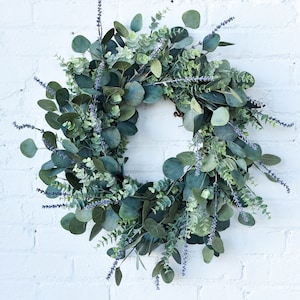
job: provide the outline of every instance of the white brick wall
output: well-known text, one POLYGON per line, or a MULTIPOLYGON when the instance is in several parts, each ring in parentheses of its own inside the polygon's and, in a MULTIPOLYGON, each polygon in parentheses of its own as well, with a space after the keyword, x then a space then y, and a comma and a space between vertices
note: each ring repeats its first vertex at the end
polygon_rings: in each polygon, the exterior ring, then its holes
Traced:
MULTIPOLYGON (((256 86, 250 91, 252 95, 268 104, 268 109, 281 119, 297 122, 294 128, 273 130, 270 126, 262 133, 256 133, 255 138, 261 142, 266 152, 272 152, 284 158, 277 174, 288 181, 291 187, 291 195, 286 195, 283 187, 267 182, 260 174, 257 190, 266 200, 272 213, 271 221, 257 215, 257 226, 248 229, 233 222, 231 229, 223 233, 226 253, 208 265, 202 263, 201 248, 190 247, 187 274, 185 278, 178 276, 171 285, 161 284, 161 291, 156 291, 150 274, 157 257, 144 258, 148 270, 135 271, 135 258, 129 259, 123 266, 124 279, 120 287, 115 287, 114 282, 104 280, 112 262, 103 251, 94 249, 87 236, 73 236, 59 227, 59 221, 64 212, 42 210, 43 197, 34 191, 41 185, 36 175, 44 154, 38 154, 37 159, 29 160, 20 154, 18 147, 20 141, 35 133, 28 131, 17 131, 11 125, 13 121, 32 123, 43 128, 44 122, 35 101, 43 97, 44 92, 33 80, 34 74, 46 81, 63 79, 63 75, 53 55, 58 54, 67 58, 72 54, 69 46, 74 35, 81 33, 92 39, 96 36, 95 19, 97 8, 97 0, 0 0, 0 125, 0 285, 0 298, 13 300, 94 299, 113 300, 162 299, 229 300, 300 299, 300 257, 299 180, 300 162, 298 153, 300 149, 299 132, 300 107, 299 103, 300 81, 300 0, 174 0, 174 4, 166 0, 103 0, 103 26, 107 30, 115 19, 127 24, 136 13, 141 12, 147 21, 156 12, 167 7, 171 9, 166 19, 167 24, 176 25, 183 11, 191 8, 198 9, 202 15, 202 27, 195 35, 202 37, 221 21, 233 15, 237 18, 221 31, 222 39, 237 44, 232 47, 220 49, 216 55, 221 58, 228 58, 235 67, 251 72, 256 77, 256 86)), ((160 167, 163 160, 184 148, 189 137, 178 126, 168 105, 162 105, 158 108, 143 108, 140 129, 148 139, 138 138, 130 146, 130 156, 136 158, 128 165, 128 171, 142 178, 157 178, 161 175, 160 167), (159 120, 162 116, 167 130, 163 132, 159 120), (150 168, 149 174, 144 173, 150 168)))

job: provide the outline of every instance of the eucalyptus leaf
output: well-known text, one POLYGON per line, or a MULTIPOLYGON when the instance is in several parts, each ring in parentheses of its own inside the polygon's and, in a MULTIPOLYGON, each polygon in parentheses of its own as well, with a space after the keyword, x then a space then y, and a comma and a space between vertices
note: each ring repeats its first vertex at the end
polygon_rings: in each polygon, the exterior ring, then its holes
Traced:
POLYGON ((125 90, 126 92, 124 96, 124 99, 127 104, 133 106, 137 106, 143 101, 145 92, 141 84, 136 81, 132 81, 134 82, 128 82, 125 86, 125 90))
POLYGON ((253 226, 255 225, 255 221, 254 217, 249 213, 247 212, 240 212, 238 217, 238 221, 242 224, 248 226, 253 226))
POLYGON ((177 158, 173 157, 168 159, 164 162, 162 169, 164 174, 167 178, 174 180, 178 179, 182 176, 184 171, 184 167, 183 165, 177 158))
POLYGON ((113 209, 108 208, 106 211, 105 217, 105 221, 102 224, 103 228, 107 231, 112 231, 118 227, 118 223, 120 220, 120 218, 117 213, 112 210, 113 209))
POLYGON ((213 112, 211 120, 211 124, 214 126, 223 126, 227 124, 230 118, 230 115, 228 109, 224 107, 220 107, 213 111, 213 112))
POLYGON ((214 254, 214 250, 211 249, 206 246, 204 246, 202 250, 202 253, 203 259, 205 263, 210 263, 212 261, 214 254))
POLYGON ((122 278, 122 273, 120 267, 117 267, 115 270, 115 281, 117 286, 119 286, 121 282, 122 278))
POLYGON ((275 155, 269 154, 263 154, 260 158, 261 162, 264 164, 268 166, 271 166, 279 164, 281 162, 281 158, 275 155))
POLYGON ((144 87, 145 93, 144 99, 143 102, 148 104, 155 103, 162 99, 163 95, 163 90, 161 86, 157 85, 150 85, 144 87))
POLYGON ((147 218, 144 223, 145 229, 154 237, 160 238, 164 238, 166 236, 166 232, 163 226, 151 218, 147 218))
POLYGON ((94 226, 93 226, 89 237, 89 241, 92 241, 94 238, 95 237, 100 233, 102 229, 102 225, 100 224, 94 224, 94 226))
POLYGON ((30 158, 34 157, 38 149, 33 139, 29 138, 25 140, 20 144, 20 149, 23 155, 29 158, 30 158))
POLYGON ((121 136, 119 130, 115 127, 111 126, 113 127, 109 127, 102 130, 102 136, 105 142, 108 146, 109 148, 113 149, 118 147, 121 141, 121 136))
POLYGON ((218 46, 220 41, 220 37, 219 34, 213 33, 208 35, 203 39, 202 46, 203 44, 203 50, 210 52, 213 52, 218 46))
POLYGON ((140 14, 136 14, 130 24, 130 27, 132 31, 137 32, 141 30, 142 29, 143 21, 142 15, 139 13, 140 14))
POLYGON ((185 25, 185 26, 190 28, 195 29, 199 28, 200 24, 200 13, 198 11, 194 10, 188 10, 190 11, 186 11, 182 16, 182 19, 185 25))
POLYGON ((224 247, 222 239, 219 237, 215 236, 212 241, 212 248, 218 253, 224 253, 224 247))
POLYGON ((162 278, 165 283, 171 283, 173 280, 175 275, 174 270, 170 267, 166 268, 168 269, 164 268, 162 269, 160 274, 162 278))
POLYGON ((86 52, 89 48, 91 44, 89 40, 85 37, 81 35, 75 36, 72 42, 72 47, 73 51, 80 53, 82 53, 86 52))
POLYGON ((162 66, 160 61, 156 58, 153 60, 152 61, 150 67, 150 69, 153 74, 156 78, 159 78, 161 76, 162 72, 162 66))
POLYGON ((79 234, 83 234, 86 230, 86 222, 82 222, 77 219, 75 215, 75 218, 72 219, 69 224, 69 231, 73 234, 77 235, 79 234))
POLYGON ((127 28, 119 22, 118 21, 114 21, 114 26, 116 30, 119 34, 121 36, 125 38, 127 38, 129 36, 129 32, 127 28))
POLYGON ((70 222, 75 218, 75 214, 73 213, 69 213, 63 217, 60 222, 61 225, 65 230, 69 231, 70 226, 70 222))
POLYGON ((51 100, 46 99, 42 99, 37 102, 40 107, 45 110, 50 112, 57 111, 57 107, 55 103, 51 100))
POLYGON ((105 211, 102 207, 98 206, 96 206, 95 208, 94 206, 92 213, 92 217, 93 221, 97 224, 101 224, 100 225, 105 221, 106 215, 105 211))

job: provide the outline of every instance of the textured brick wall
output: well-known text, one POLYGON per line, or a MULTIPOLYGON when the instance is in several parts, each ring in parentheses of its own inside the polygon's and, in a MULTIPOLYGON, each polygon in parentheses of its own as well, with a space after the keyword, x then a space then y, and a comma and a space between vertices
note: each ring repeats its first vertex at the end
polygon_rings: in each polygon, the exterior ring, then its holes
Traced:
MULTIPOLYGON (((36 175, 44 154, 41 150, 34 161, 21 156, 18 148, 19 142, 28 137, 35 137, 34 132, 15 130, 11 124, 15 120, 21 123, 32 123, 39 127, 46 126, 35 102, 43 97, 44 91, 32 80, 35 75, 45 81, 55 80, 64 81, 63 73, 53 55, 58 54, 67 58, 72 54, 69 46, 74 35, 81 33, 92 39, 96 36, 95 18, 97 10, 97 0, 0 0, 0 152, 0 299, 48 300, 53 299, 74 300, 89 299, 122 300, 151 299, 252 300, 275 299, 300 299, 300 259, 299 176, 300 164, 299 155, 300 145, 298 128, 300 116, 299 94, 300 86, 300 0, 176 0, 172 1, 162 0, 103 0, 103 26, 107 30, 115 19, 127 24, 136 13, 142 12, 146 21, 159 10, 169 7, 170 11, 165 20, 167 24, 176 25, 183 11, 192 8, 198 9, 202 15, 202 28, 194 34, 200 38, 223 20, 233 15, 237 18, 220 32, 223 39, 237 45, 221 49, 216 53, 216 57, 229 59, 234 67, 252 72, 256 79, 256 86, 250 92, 253 97, 266 103, 267 110, 279 118, 288 122, 294 121, 297 125, 291 129, 267 127, 265 132, 255 133, 255 139, 261 143, 265 152, 271 152, 284 158, 281 165, 273 169, 290 184, 291 192, 288 196, 281 186, 268 182, 259 174, 257 192, 264 196, 272 214, 271 221, 257 214, 257 225, 252 228, 245 228, 236 223, 222 235, 225 243, 225 254, 208 265, 204 264, 201 257, 201 248, 190 247, 186 278, 178 276, 171 285, 161 284, 161 291, 157 291, 150 276, 156 257, 144 258, 146 270, 135 271, 135 258, 130 258, 123 266, 124 279, 120 287, 116 288, 113 281, 107 282, 105 278, 112 262, 102 250, 95 250, 87 235, 74 237, 59 227, 59 220, 65 212, 41 209, 44 198, 34 190, 42 185, 36 175)), ((185 148, 189 137, 180 127, 180 120, 173 117, 171 107, 163 102, 159 107, 141 108, 140 136, 130 143, 130 155, 133 161, 128 165, 128 172, 145 179, 155 179, 161 176, 160 167, 164 159, 185 148)))

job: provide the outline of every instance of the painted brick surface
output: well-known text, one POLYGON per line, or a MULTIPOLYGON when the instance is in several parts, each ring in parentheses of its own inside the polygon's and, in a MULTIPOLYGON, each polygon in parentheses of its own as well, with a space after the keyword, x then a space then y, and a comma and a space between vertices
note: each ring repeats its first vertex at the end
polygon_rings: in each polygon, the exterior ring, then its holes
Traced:
MULTIPOLYGON (((176 0, 172 2, 168 0, 103 0, 103 27, 108 30, 115 19, 128 25, 135 13, 143 13, 145 24, 159 10, 170 8, 164 22, 170 25, 177 25, 183 11, 194 8, 200 11, 202 28, 192 33, 200 39, 222 21, 235 15, 235 21, 222 28, 221 35, 223 40, 235 43, 235 46, 221 49, 214 54, 214 58, 228 58, 234 67, 251 72, 256 77, 256 86, 249 92, 253 97, 266 103, 268 111, 284 121, 297 123, 292 129, 266 127, 266 131, 255 134, 254 139, 261 142, 265 152, 271 152, 284 158, 280 168, 274 170, 290 184, 291 192, 288 196, 281 186, 269 182, 258 173, 258 186, 254 187, 258 194, 262 195, 269 206, 272 216, 271 221, 257 214, 257 225, 250 229, 233 222, 231 229, 222 235, 225 243, 225 254, 208 265, 202 261, 201 248, 190 246, 186 277, 180 277, 180 266, 174 266, 179 274, 170 285, 160 284, 161 291, 156 291, 154 282, 150 276, 153 266, 160 257, 154 255, 144 259, 146 270, 135 271, 135 257, 130 258, 123 266, 124 279, 120 287, 116 287, 113 281, 108 282, 105 278, 112 262, 103 251, 94 249, 95 243, 88 243, 88 236, 73 236, 59 227, 59 221, 65 212, 41 209, 44 198, 34 190, 42 185, 36 174, 47 153, 40 152, 34 161, 23 157, 18 150, 20 141, 30 136, 34 139, 39 134, 29 131, 18 131, 11 125, 15 120, 20 123, 32 123, 39 127, 46 126, 35 101, 43 97, 44 91, 34 82, 33 77, 37 76, 46 82, 54 79, 63 82, 64 77, 56 59, 56 54, 66 58, 72 55, 70 44, 74 35, 81 34, 93 39, 96 35, 97 0, 0 0, 1 7, 0 14, 0 149, 1 153, 0 168, 0 298, 13 300, 84 299, 122 300, 153 299, 229 300, 300 299, 300 262, 299 175, 300 167, 299 152, 300 148, 299 133, 300 107, 299 103, 300 81, 300 0, 176 0)), ((127 172, 143 180, 158 179, 162 176, 161 167, 163 160, 186 148, 190 137, 180 126, 180 118, 173 118, 173 107, 163 102, 159 107, 141 107, 140 135, 135 137, 129 146, 127 172)))

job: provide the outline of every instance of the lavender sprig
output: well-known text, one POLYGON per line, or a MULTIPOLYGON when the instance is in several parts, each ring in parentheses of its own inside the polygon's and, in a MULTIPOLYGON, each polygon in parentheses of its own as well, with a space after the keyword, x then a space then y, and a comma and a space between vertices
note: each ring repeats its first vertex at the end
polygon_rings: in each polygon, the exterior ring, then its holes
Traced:
POLYGON ((286 188, 287 193, 290 193, 290 187, 280 178, 271 170, 264 165, 261 161, 258 161, 259 165, 263 167, 272 178, 281 185, 286 188))
POLYGON ((108 273, 106 277, 107 280, 109 280, 115 271, 119 262, 120 258, 121 259, 123 252, 123 250, 118 250, 118 253, 113 264, 108 273))
POLYGON ((160 280, 159 275, 156 275, 155 278, 155 282, 156 290, 160 290, 160 280))
POLYGON ((268 120, 272 121, 281 126, 289 128, 289 127, 293 127, 294 126, 294 122, 288 123, 285 122, 278 119, 274 117, 270 117, 269 115, 268 120))
POLYGON ((212 32, 211 34, 215 34, 219 29, 222 29, 220 28, 226 25, 235 19, 235 17, 231 17, 227 19, 222 22, 217 26, 215 28, 212 32))
POLYGON ((265 107, 266 105, 262 102, 258 100, 251 98, 253 97, 247 96, 248 101, 252 104, 258 107, 265 107))
POLYGON ((207 245, 212 245, 212 242, 215 236, 218 219, 218 212, 217 214, 218 208, 218 203, 217 198, 218 196, 217 183, 215 180, 214 185, 214 212, 211 229, 210 233, 209 233, 207 245))
POLYGON ((36 191, 47 196, 64 196, 62 197, 71 196, 68 193, 59 191, 57 192, 52 191, 54 192, 52 192, 46 191, 39 188, 35 189, 38 190, 36 191))
POLYGON ((15 120, 13 123, 13 126, 19 130, 27 128, 39 131, 42 133, 44 133, 44 130, 36 127, 34 125, 28 124, 24 124, 18 125, 15 120))
POLYGON ((226 184, 229 186, 229 187, 231 191, 231 196, 232 194, 233 201, 240 211, 242 217, 244 221, 244 222, 248 223, 249 220, 246 214, 238 197, 236 193, 233 189, 232 185, 229 183, 226 184))
POLYGON ((162 50, 163 49, 166 42, 166 39, 162 38, 159 42, 157 46, 150 55, 150 60, 152 60, 158 56, 158 55, 162 50))
POLYGON ((257 150, 257 145, 250 140, 249 139, 240 128, 236 126, 229 122, 229 123, 232 127, 234 131, 239 137, 239 138, 252 148, 252 149, 257 150))
POLYGON ((102 1, 100 0, 98 0, 98 12, 97 16, 96 23, 98 30, 98 38, 100 42, 102 39, 102 24, 101 20, 102 14, 102 1))
POLYGON ((67 207, 67 205, 65 204, 54 204, 52 205, 43 205, 42 208, 44 209, 59 208, 63 207, 67 207))
POLYGON ((45 83, 35 76, 34 79, 36 82, 37 82, 51 94, 51 96, 55 97, 56 93, 54 89, 51 88, 45 83))
POLYGON ((186 274, 187 261, 188 257, 188 244, 189 243, 185 242, 183 250, 183 255, 182 266, 182 270, 181 272, 182 276, 185 276, 186 274))

